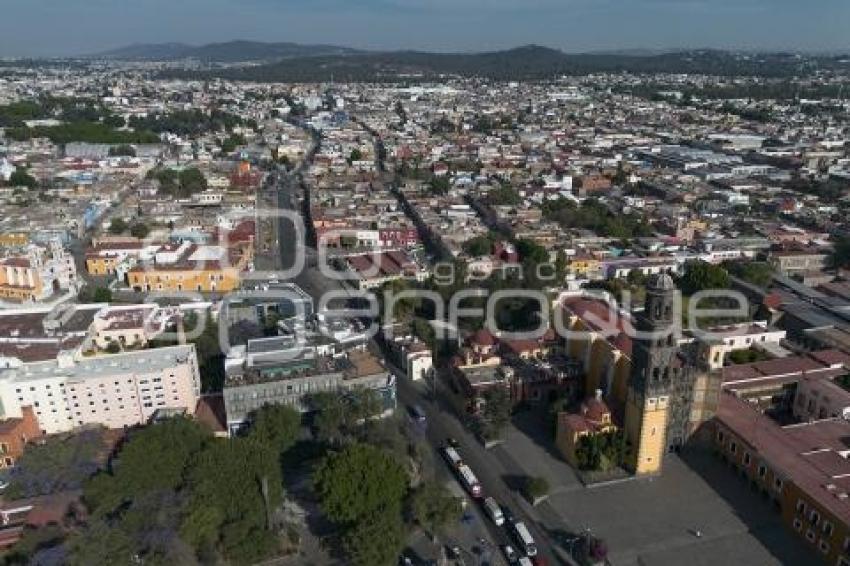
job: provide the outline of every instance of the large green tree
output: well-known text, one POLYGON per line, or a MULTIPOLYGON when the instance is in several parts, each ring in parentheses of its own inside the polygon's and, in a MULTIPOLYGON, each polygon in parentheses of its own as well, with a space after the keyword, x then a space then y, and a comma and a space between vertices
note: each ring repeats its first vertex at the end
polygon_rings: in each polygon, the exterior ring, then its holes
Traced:
POLYGON ((176 490, 181 484, 192 458, 210 439, 209 434, 194 422, 184 418, 175 418, 130 434, 121 451, 111 473, 105 472, 97 475, 87 484, 84 495, 86 503, 96 515, 111 513, 134 498, 148 492, 159 490, 176 490))
POLYGON ((187 540, 196 543, 214 542, 232 562, 250 564, 274 553, 278 542, 270 523, 270 515, 280 502, 282 495, 282 483, 278 452, 268 445, 251 439, 235 439, 212 444, 195 457, 185 483, 192 490, 182 533, 187 540))
POLYGON ((390 566, 396 564, 404 543, 406 533, 401 515, 398 509, 390 512, 373 512, 365 516, 348 530, 343 537, 343 545, 348 559, 356 566, 390 566))
POLYGON ((359 521, 370 514, 387 510, 398 510, 407 489, 407 476, 405 470, 390 454, 379 448, 361 443, 356 443, 339 452, 328 455, 314 473, 313 479, 316 492, 321 500, 322 508, 327 517, 336 523, 349 524, 359 521))
POLYGON ((689 295, 705 290, 720 289, 725 289, 729 287, 729 274, 723 267, 700 261, 693 261, 687 263, 685 267, 685 273, 680 281, 680 286, 683 293, 689 295))
POLYGON ((264 444, 274 448, 280 452, 284 452, 294 445, 297 440, 301 424, 301 416, 299 412, 291 407, 280 405, 265 405, 254 413, 252 417, 252 424, 249 436, 264 444))
POLYGON ((428 482, 419 487, 411 496, 410 506, 413 517, 418 523, 432 535, 436 535, 447 527, 455 523, 460 519, 462 512, 461 500, 454 496, 438 483, 428 482))

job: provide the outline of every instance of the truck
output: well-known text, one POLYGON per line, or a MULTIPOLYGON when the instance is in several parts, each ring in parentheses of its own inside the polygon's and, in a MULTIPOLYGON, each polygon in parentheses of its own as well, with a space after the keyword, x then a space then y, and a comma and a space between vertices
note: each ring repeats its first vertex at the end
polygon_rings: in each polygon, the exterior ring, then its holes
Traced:
POLYGON ((527 556, 532 557, 536 556, 537 552, 535 542, 524 522, 518 521, 513 524, 513 532, 517 541, 524 552, 527 556))
POLYGON ((462 483, 472 497, 477 498, 482 497, 482 490, 479 482, 469 466, 462 464, 456 469, 462 483))

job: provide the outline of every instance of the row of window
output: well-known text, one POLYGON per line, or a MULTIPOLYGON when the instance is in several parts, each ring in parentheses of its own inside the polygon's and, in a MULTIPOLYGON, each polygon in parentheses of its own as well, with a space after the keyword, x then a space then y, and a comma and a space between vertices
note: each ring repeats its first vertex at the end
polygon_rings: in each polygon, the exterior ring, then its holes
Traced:
MULTIPOLYGON (((728 450, 730 454, 737 455, 738 451, 738 445, 736 441, 730 438, 728 444, 726 434, 722 431, 718 431, 717 436, 717 441, 728 450)), ((757 469, 757 477, 763 480, 766 479, 768 469, 764 463, 760 463, 757 469)), ((744 450, 742 461, 743 465, 747 467, 751 466, 752 458, 750 452, 744 450)), ((784 484, 782 479, 778 477, 774 477, 773 488, 777 491, 781 491, 784 484)))

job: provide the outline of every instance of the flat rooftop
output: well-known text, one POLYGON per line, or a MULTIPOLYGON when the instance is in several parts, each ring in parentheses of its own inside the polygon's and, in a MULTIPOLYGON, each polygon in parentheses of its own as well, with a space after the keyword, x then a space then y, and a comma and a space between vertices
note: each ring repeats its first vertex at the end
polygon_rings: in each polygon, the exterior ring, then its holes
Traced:
POLYGON ((164 370, 185 362, 194 352, 194 345, 179 345, 169 347, 159 348, 94 357, 84 357, 65 367, 60 366, 58 359, 27 364, 21 367, 7 369, 0 372, 0 378, 20 382, 25 382, 57 376, 64 376, 69 381, 82 382, 89 378, 137 372, 142 371, 146 373, 164 370))

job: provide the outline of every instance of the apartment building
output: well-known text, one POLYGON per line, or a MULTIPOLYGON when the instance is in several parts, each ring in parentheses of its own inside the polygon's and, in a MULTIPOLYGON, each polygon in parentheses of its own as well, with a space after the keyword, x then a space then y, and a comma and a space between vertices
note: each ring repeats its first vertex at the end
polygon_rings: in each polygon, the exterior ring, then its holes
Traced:
POLYGON ((170 347, 137 351, 98 357, 83 357, 64 350, 53 360, 30 363, 7 359, 7 367, 0 371, 0 400, 3 418, 21 418, 25 407, 32 406, 42 431, 46 434, 65 432, 84 425, 97 424, 112 428, 121 428, 146 423, 158 409, 181 409, 190 414, 194 412, 200 393, 200 378, 194 345, 181 345, 170 347))

